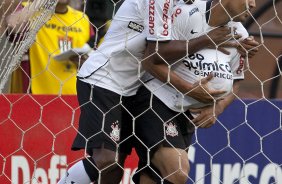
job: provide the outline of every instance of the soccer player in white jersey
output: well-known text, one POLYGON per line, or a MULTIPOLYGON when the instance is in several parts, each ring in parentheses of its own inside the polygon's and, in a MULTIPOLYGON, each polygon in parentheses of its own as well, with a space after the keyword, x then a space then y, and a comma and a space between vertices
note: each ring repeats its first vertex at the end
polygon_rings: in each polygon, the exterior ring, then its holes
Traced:
MULTIPOLYGON (((165 179, 165 183, 184 183, 188 182, 189 165, 187 154, 195 126, 206 128, 210 127, 215 121, 217 116, 222 113, 227 106, 234 100, 235 96, 232 92, 232 86, 234 93, 238 92, 239 86, 238 82, 244 78, 243 68, 244 64, 244 59, 235 48, 229 48, 229 56, 215 49, 204 49, 188 55, 186 58, 175 63, 168 70, 167 63, 159 64, 145 60, 142 64, 146 70, 152 74, 155 78, 146 78, 144 86, 139 89, 136 96, 136 104, 135 108, 139 111, 135 123, 135 133, 145 146, 135 146, 139 157, 139 167, 133 181, 139 182, 140 176, 147 175, 153 179, 150 183, 161 182, 161 179, 165 179), (190 96, 190 92, 182 88, 182 84, 187 82, 192 84, 208 76, 214 76, 210 81, 201 81, 213 88, 221 90, 225 90, 225 93, 215 97, 216 103, 203 103, 190 96), (149 149, 150 163, 148 166, 148 148, 149 149), (170 78, 168 82, 168 75, 170 78)), ((206 33, 221 26, 228 26, 232 31, 232 35, 240 34, 242 39, 246 39, 249 35, 241 23, 249 16, 249 10, 255 7, 255 0, 224 0, 202 1, 198 0, 193 5, 179 4, 174 8, 173 31, 173 38, 179 40, 189 40, 206 33), (234 21, 229 21, 231 16, 234 21)), ((234 43, 239 41, 233 39, 234 43)))
MULTIPOLYGON (((158 53, 164 58, 168 60, 174 60, 187 54, 187 47, 189 47, 189 53, 193 53, 205 47, 211 47, 215 44, 209 40, 212 38, 215 43, 220 43, 232 37, 228 36, 231 31, 225 27, 211 32, 196 39, 193 39, 188 42, 183 40, 171 40, 171 15, 172 1, 168 0, 126 0, 119 9, 113 19, 110 27, 105 36, 105 40, 93 54, 85 62, 78 73, 77 90, 81 113, 79 123, 78 133, 72 146, 73 150, 85 149, 88 155, 90 156, 78 162, 69 169, 64 177, 59 182, 60 184, 65 183, 88 183, 92 182, 111 183, 118 183, 122 177, 123 171, 122 169, 125 158, 131 151, 132 144, 131 142, 133 129, 132 124, 132 120, 135 112, 130 112, 134 109, 135 94, 141 83, 139 79, 144 73, 141 67, 140 61, 151 52, 155 50, 156 45, 158 45, 158 53)), ((198 95, 200 99, 211 102, 213 98, 205 92, 205 90, 214 95, 220 94, 224 91, 216 90, 209 90, 206 86, 204 90, 199 88, 193 92, 198 95)), ((149 57, 157 62, 159 57, 149 57)), ((192 89, 193 85, 187 84, 187 89, 192 89)))

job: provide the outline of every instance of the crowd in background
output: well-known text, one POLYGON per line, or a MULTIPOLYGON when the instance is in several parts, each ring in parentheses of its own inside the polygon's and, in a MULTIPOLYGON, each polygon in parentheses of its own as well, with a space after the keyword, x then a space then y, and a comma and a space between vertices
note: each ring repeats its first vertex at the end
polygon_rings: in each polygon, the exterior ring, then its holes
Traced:
POLYGON ((84 12, 88 16, 90 21, 94 27, 95 31, 97 34, 97 41, 94 36, 90 41, 89 43, 91 47, 97 46, 97 45, 103 36, 104 36, 109 25, 109 22, 124 0, 87 0, 86 2, 82 1, 75 0, 71 0, 69 5, 76 9, 84 12))
MULTIPOLYGON (((71 0, 59 0, 55 10, 55 13, 45 25, 40 28, 36 36, 35 42, 31 46, 27 53, 25 53, 21 60, 20 65, 13 73, 9 82, 4 92, 17 93, 46 94, 51 94, 55 95, 62 94, 76 94, 76 76, 77 70, 81 65, 83 61, 87 59, 87 54, 81 54, 63 61, 57 61, 54 56, 70 49, 77 48, 83 48, 96 49, 99 44, 103 41, 103 38, 110 24, 110 21, 117 10, 124 0, 89 0, 85 1, 71 0)), ((24 21, 16 20, 14 24, 24 24, 24 21)), ((16 30, 15 35, 20 34, 21 31, 16 30)), ((23 8, 29 4, 22 4, 23 8)), ((13 17, 17 17, 16 13, 13 17)))

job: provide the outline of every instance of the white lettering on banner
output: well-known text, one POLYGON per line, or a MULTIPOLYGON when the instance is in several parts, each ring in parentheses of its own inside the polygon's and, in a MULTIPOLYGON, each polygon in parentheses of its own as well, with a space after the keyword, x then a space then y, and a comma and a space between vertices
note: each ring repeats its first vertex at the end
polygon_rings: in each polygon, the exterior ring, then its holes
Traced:
POLYGON ((271 178, 274 178, 277 184, 278 184, 282 183, 282 171, 281 166, 277 165, 278 164, 271 163, 264 167, 264 168, 261 174, 260 184, 265 184, 269 183, 271 178))
POLYGON ((50 168, 48 170, 48 175, 50 180, 50 184, 55 184, 57 183, 57 179, 58 179, 66 173, 66 169, 64 168, 60 169, 60 174, 58 168, 57 169, 57 165, 66 165, 67 161, 67 157, 65 156, 60 156, 54 155, 56 156, 52 156, 50 163, 50 168))
POLYGON ((240 181, 240 183, 249 184, 250 182, 249 183, 248 179, 250 176, 254 178, 257 178, 258 176, 258 169, 259 169, 257 164, 253 163, 249 163, 247 164, 242 168, 241 175, 239 175, 243 178, 240 181))
POLYGON ((30 172, 29 165, 27 159, 23 156, 12 156, 11 161, 11 179, 13 184, 18 184, 19 182, 19 174, 21 170, 23 179, 23 183, 26 183, 30 181, 30 172))
POLYGON ((67 159, 65 155, 61 156, 57 155, 53 155, 50 160, 50 167, 48 170, 48 176, 45 168, 41 168, 37 167, 32 175, 30 175, 31 167, 30 167, 27 159, 23 156, 12 156, 11 161, 11 179, 13 184, 19 184, 20 181, 23 181, 23 183, 28 183, 31 181, 31 184, 38 184, 38 180, 42 184, 56 184, 60 177, 61 176, 63 176, 66 171, 66 167, 67 159), (65 167, 65 168, 58 168, 59 165, 65 167), (19 178, 20 174, 21 172, 23 178, 19 178), (48 181, 49 178, 49 183, 48 181))
POLYGON ((45 183, 47 184, 48 182, 47 174, 43 168, 37 168, 33 174, 32 179, 32 180, 31 184, 36 184, 40 183, 41 184, 45 184, 45 183))
POLYGON ((220 180, 220 173, 221 165, 219 164, 213 164, 212 167, 212 172, 213 170, 212 176, 213 174, 212 181, 210 182, 215 183, 221 183, 220 180))
MULTIPOLYGON (((243 163, 231 163, 233 164, 228 163, 224 164, 215 163, 211 164, 212 169, 211 173, 210 184, 219 184, 223 183, 226 184, 233 183, 239 180, 239 184, 247 184, 252 183, 248 180, 251 178, 255 180, 260 184, 267 184, 271 181, 277 183, 282 183, 282 168, 278 164, 272 163, 269 164, 260 169, 258 164, 254 163, 250 163, 242 164, 243 163), (261 170, 261 173, 258 171, 261 170)), ((192 146, 190 146, 188 156, 191 163, 196 165, 194 166, 195 170, 195 181, 197 181, 197 184, 203 184, 207 183, 206 178, 206 164, 200 163, 196 163, 196 149, 192 146)))
POLYGON ((196 170, 195 174, 196 172, 195 178, 195 182, 196 180, 197 184, 205 184, 205 174, 203 176, 202 173, 205 173, 205 166, 204 164, 197 164, 196 170))
MULTIPOLYGON (((53 155, 50 160, 50 167, 48 168, 47 166, 43 168, 37 167, 34 171, 32 175, 30 174, 33 170, 33 166, 30 166, 26 157, 21 155, 16 155, 18 156, 12 156, 11 159, 11 179, 13 184, 19 184, 23 183, 38 184, 38 183, 43 184, 57 184, 57 183, 61 177, 65 175, 67 169, 66 168, 67 159, 66 155, 53 155)), ((124 175, 121 184, 134 184, 132 180, 131 179, 137 168, 136 167, 133 171, 129 168, 125 168, 124 175)))
POLYGON ((225 173, 223 177, 223 183, 228 184, 233 184, 233 181, 236 181, 236 179, 240 178, 240 163, 235 163, 234 165, 230 164, 224 164, 224 170, 223 172, 225 173))
MULTIPOLYGON (((189 149, 189 159, 192 163, 195 170, 195 181, 197 181, 197 184, 205 184, 209 179, 211 184, 218 184, 225 183, 223 184, 233 183, 237 180, 239 184, 248 184, 252 182, 248 181, 251 179, 257 181, 256 183, 261 184, 266 184, 270 182, 282 183, 282 168, 278 164, 272 163, 266 165, 262 168, 256 163, 247 163, 243 164, 238 162, 236 163, 212 163, 211 166, 212 167, 211 178, 207 178, 206 175, 207 174, 206 169, 210 167, 203 163, 194 163, 197 162, 196 156, 197 156, 195 148, 191 146, 189 149)), ((54 155, 50 158, 50 162, 49 169, 47 165, 42 168, 36 167, 34 171, 34 166, 29 164, 28 160, 24 155, 11 156, 11 180, 13 184, 19 184, 23 183, 38 184, 40 181, 40 184, 56 184, 59 179, 66 174, 66 167, 67 159, 66 155, 54 155)), ((124 175, 121 184, 133 184, 133 181, 131 179, 136 170, 136 168, 132 170, 131 168, 124 168, 124 175)))

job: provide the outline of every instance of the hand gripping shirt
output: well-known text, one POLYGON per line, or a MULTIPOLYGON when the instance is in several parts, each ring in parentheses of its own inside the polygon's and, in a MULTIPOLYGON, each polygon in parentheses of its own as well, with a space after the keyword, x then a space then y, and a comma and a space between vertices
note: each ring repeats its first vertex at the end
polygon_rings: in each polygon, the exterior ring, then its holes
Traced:
POLYGON ((162 41, 171 39, 171 11, 173 4, 173 0, 126 0, 119 9, 113 19, 111 25, 106 33, 104 42, 99 46, 97 50, 92 53, 88 59, 83 65, 78 73, 78 78, 83 81, 109 90, 122 95, 127 96, 134 95, 141 83, 139 79, 144 73, 141 63, 146 45, 146 39, 152 41, 162 41))
MULTIPOLYGON (((243 79, 244 77, 243 68, 244 60, 240 55, 235 48, 226 48, 230 52, 230 56, 214 49, 203 49, 189 56, 176 64, 172 65, 171 69, 183 79, 192 84, 207 76, 212 72, 214 76, 212 80, 208 83, 210 88, 218 89, 227 91, 225 95, 231 92, 234 79, 243 79)), ((200 36, 207 33, 214 28, 208 25, 210 8, 210 2, 202 1, 196 1, 193 5, 179 4, 174 9, 173 29, 172 34, 174 39, 179 40, 189 40, 200 36)), ((146 86, 164 103, 171 109, 178 112, 183 112, 190 108, 200 108, 209 104, 204 104, 178 91, 169 85, 165 85, 157 79, 153 79, 146 83, 146 86)), ((243 39, 248 38, 248 33, 241 23, 237 22, 229 22, 228 26, 232 28, 234 34, 241 34, 243 39)))

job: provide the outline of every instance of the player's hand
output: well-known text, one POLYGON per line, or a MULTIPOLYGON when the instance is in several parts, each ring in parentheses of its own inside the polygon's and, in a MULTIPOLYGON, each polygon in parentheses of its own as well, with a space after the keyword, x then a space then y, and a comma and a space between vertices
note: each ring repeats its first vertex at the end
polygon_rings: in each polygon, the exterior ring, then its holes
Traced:
POLYGON ((75 64, 77 68, 81 68, 79 67, 82 66, 83 63, 88 59, 88 55, 86 54, 80 56, 79 55, 73 56, 68 59, 75 64))
POLYGON ((256 40, 255 41, 253 36, 251 36, 247 38, 238 42, 230 41, 224 43, 219 46, 218 50, 223 52, 223 53, 228 55, 230 53, 224 48, 232 47, 236 48, 242 57, 244 57, 248 56, 248 58, 251 58, 255 56, 258 51, 258 48, 259 44, 256 40))
POLYGON ((212 105, 197 109, 189 109, 190 112, 196 114, 198 114, 198 116, 191 121, 197 126, 201 128, 208 128, 215 124, 216 121, 218 116, 223 112, 223 109, 220 108, 220 106, 216 106, 216 108, 212 105))
POLYGON ((209 46, 210 48, 214 48, 218 47, 218 51, 219 50, 225 54, 229 54, 227 55, 231 54, 224 48, 225 46, 224 44, 230 40, 237 39, 241 38, 241 35, 232 35, 231 32, 232 29, 230 27, 226 26, 222 26, 222 27, 217 28, 210 31, 207 35, 211 42, 209 46))
POLYGON ((258 51, 258 47, 260 44, 255 40, 253 36, 251 36, 241 41, 240 42, 238 45, 237 49, 240 54, 244 57, 248 56, 248 58, 251 58, 255 56, 258 51))
POLYGON ((197 100, 200 102, 205 103, 211 103, 215 101, 215 100, 219 100, 219 98, 214 98, 220 95, 225 93, 227 91, 219 90, 212 90, 208 88, 207 83, 213 78, 213 74, 212 73, 208 75, 208 76, 193 84, 192 90, 186 95, 188 95, 197 100))

